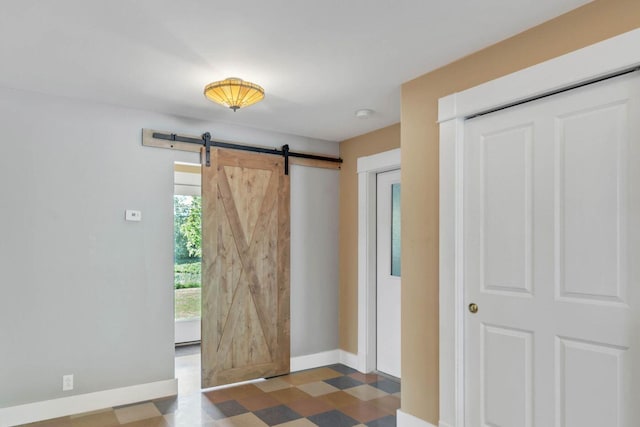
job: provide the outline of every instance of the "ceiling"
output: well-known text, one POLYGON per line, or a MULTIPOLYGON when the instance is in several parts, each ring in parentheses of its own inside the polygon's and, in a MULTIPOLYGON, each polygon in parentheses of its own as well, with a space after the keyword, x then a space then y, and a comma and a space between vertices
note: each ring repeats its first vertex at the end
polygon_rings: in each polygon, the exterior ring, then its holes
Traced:
POLYGON ((590 0, 226 0, 3 0, 0 21, 0 86, 94 101, 329 140, 338 142, 400 121, 400 84, 586 3, 590 0), (267 95, 262 102, 234 113, 205 99, 202 93, 205 83, 235 76, 263 85, 267 95), (362 107, 376 111, 369 119, 357 119, 353 113, 362 107))

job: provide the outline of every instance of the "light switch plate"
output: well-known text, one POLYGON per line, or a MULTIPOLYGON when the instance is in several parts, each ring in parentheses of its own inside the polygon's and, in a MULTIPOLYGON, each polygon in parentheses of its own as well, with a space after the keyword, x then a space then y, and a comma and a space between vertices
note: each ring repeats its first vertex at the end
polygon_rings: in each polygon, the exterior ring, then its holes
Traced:
POLYGON ((128 221, 140 221, 142 220, 142 216, 141 211, 137 210, 126 210, 125 213, 125 220, 128 221))
POLYGON ((73 374, 69 374, 67 375, 63 375, 63 381, 62 390, 64 391, 68 391, 73 390, 74 386, 74 376, 73 374))

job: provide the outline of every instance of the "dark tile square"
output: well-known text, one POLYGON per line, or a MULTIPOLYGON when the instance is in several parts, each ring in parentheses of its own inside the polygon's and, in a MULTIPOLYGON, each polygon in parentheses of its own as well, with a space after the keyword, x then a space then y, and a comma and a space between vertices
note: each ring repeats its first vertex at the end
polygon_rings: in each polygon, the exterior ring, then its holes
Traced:
POLYGON ((328 366, 328 368, 332 369, 345 375, 347 375, 358 372, 358 371, 354 369, 341 364, 336 364, 328 366))
POLYGON ((178 399, 175 397, 166 399, 158 400, 153 401, 153 403, 161 414, 166 415, 166 414, 175 412, 178 408, 178 399))
POLYGON ((372 383, 370 385, 391 394, 395 393, 400 392, 401 388, 399 383, 388 379, 382 379, 372 383))
POLYGON ((326 412, 308 417, 308 419, 320 427, 350 427, 359 424, 357 421, 350 417, 337 410, 331 410, 333 411, 326 412))
POLYGON ((276 425, 295 420, 301 418, 301 415, 284 405, 277 406, 263 409, 253 412, 257 417, 270 426, 276 425))
POLYGON ((359 372, 355 372, 357 373, 349 374, 350 377, 368 384, 374 382, 378 381, 384 377, 382 377, 376 374, 370 373, 372 374, 363 374, 359 372))
POLYGON ((366 426, 371 427, 396 427, 396 416, 392 415, 387 416, 370 422, 366 424, 366 426))
MULTIPOLYGON (((221 402, 211 406, 216 408, 226 417, 230 417, 242 414, 249 412, 249 411, 235 400, 228 400, 230 401, 221 402)), ((207 405, 202 407, 206 410, 209 405, 207 405)), ((214 419, 218 419, 215 416, 214 419)))
POLYGON ((359 386, 363 384, 363 382, 348 376, 343 376, 324 380, 324 382, 333 386, 341 390, 359 386))

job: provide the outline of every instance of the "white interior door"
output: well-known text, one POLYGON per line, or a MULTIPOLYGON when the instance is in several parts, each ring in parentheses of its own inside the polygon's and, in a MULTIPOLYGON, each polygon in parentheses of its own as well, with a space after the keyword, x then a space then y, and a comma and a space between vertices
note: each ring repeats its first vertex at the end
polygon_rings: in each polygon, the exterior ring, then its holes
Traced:
POLYGON ((400 336, 401 320, 400 316, 401 308, 401 299, 400 226, 400 170, 377 174, 377 316, 377 341, 377 370, 399 378, 401 374, 400 368, 401 342, 400 336))
POLYGON ((466 304, 477 303, 477 314, 467 309, 465 323, 465 394, 467 426, 515 427, 631 427, 640 425, 640 262, 640 75, 634 73, 466 121, 465 129, 464 274, 466 304))

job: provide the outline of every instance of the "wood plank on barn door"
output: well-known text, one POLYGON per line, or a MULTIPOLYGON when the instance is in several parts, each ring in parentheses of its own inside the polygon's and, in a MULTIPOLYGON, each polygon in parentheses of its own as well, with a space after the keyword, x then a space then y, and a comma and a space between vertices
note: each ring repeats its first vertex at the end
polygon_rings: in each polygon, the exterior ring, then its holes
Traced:
POLYGON ((289 256, 290 246, 289 177, 284 174, 283 159, 275 156, 222 149, 211 149, 211 167, 202 166, 202 187, 203 207, 202 216, 202 388, 288 373, 290 358, 289 256))

